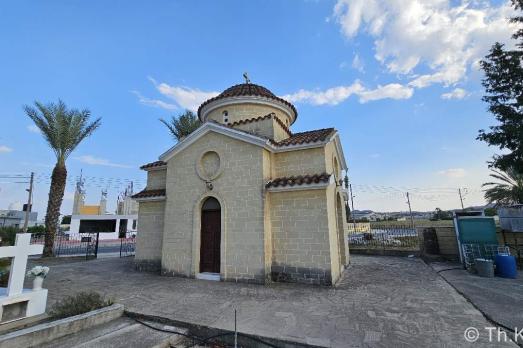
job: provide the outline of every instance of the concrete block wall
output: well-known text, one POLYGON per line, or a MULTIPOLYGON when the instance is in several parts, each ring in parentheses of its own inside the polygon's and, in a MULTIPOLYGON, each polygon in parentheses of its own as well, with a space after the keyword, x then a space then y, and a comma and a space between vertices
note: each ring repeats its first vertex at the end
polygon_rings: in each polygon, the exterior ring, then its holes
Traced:
POLYGON ((164 229, 164 221, 165 201, 158 201, 156 202, 143 202, 139 203, 138 221, 136 241, 136 246, 135 265, 137 269, 144 270, 150 270, 155 271, 160 269, 162 253, 162 244, 164 229))
POLYGON ((416 228, 419 238, 420 247, 423 252, 424 250, 424 246, 423 231, 427 228, 435 228, 440 252, 440 255, 451 258, 459 258, 459 252, 456 237, 455 231, 454 227, 450 226, 447 227, 443 226, 427 226, 423 227, 418 227, 416 228))
POLYGON ((332 284, 331 261, 331 252, 326 189, 310 190, 279 192, 270 192, 271 210, 271 224, 273 248, 273 258, 271 274, 274 281, 285 281, 327 285, 332 284))

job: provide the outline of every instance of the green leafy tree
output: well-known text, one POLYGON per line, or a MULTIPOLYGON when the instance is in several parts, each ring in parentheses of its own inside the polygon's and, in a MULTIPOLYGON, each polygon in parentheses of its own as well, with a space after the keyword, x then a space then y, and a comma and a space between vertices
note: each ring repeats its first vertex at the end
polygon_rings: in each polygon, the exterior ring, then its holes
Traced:
POLYGON ((497 214, 497 209, 493 207, 489 207, 491 208, 485 208, 484 211, 485 216, 491 217, 492 216, 496 216, 497 214))
POLYGON ((66 225, 71 223, 71 215, 65 215, 62 217, 61 224, 65 224, 66 225))
POLYGON ((523 204, 523 174, 510 167, 505 173, 497 170, 492 170, 491 177, 500 181, 498 182, 489 182, 482 185, 489 188, 485 190, 485 199, 490 203, 495 203, 496 205, 500 205, 523 204))
POLYGON ((439 208, 436 208, 432 218, 431 219, 432 221, 443 220, 452 220, 452 213, 448 211, 444 211, 439 208))
POLYGON ((45 105, 35 100, 34 107, 29 106, 25 106, 25 111, 27 115, 36 125, 56 156, 56 163, 52 172, 47 209, 45 220, 46 231, 43 256, 52 256, 54 237, 58 227, 58 222, 65 189, 67 176, 66 161, 70 155, 82 141, 89 136, 100 126, 101 122, 100 117, 93 122, 90 122, 91 112, 86 109, 82 110, 70 109, 60 99, 57 104, 51 103, 45 105))
POLYGON ((180 141, 196 130, 201 124, 200 120, 197 117, 192 111, 186 110, 184 113, 178 116, 174 116, 167 122, 164 118, 159 120, 167 127, 173 137, 176 141, 180 141))
MULTIPOLYGON (((489 53, 480 64, 485 73, 485 78, 482 83, 487 93, 482 99, 489 104, 488 109, 495 117, 499 124, 490 127, 490 131, 480 130, 478 139, 508 151, 503 154, 494 156, 491 166, 498 168, 505 171, 511 167, 518 168, 523 168, 523 29, 521 28, 514 33, 513 39, 518 40, 515 50, 507 50, 504 45, 498 42, 494 44, 489 53)), ((511 0, 516 10, 523 11, 523 0, 511 0)), ((523 14, 509 19, 514 23, 523 24, 523 14)))

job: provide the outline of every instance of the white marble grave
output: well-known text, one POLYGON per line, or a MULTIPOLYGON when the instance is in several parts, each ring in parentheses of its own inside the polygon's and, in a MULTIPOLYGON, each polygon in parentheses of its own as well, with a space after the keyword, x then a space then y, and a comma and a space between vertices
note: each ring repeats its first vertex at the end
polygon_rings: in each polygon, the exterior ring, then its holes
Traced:
POLYGON ((35 290, 23 288, 24 279, 26 275, 27 258, 31 255, 41 254, 43 250, 43 245, 30 245, 31 234, 27 233, 20 233, 16 235, 16 241, 14 246, 0 247, 0 258, 12 258, 10 274, 7 288, 0 288, 0 324, 41 314, 45 312, 48 289, 35 290))

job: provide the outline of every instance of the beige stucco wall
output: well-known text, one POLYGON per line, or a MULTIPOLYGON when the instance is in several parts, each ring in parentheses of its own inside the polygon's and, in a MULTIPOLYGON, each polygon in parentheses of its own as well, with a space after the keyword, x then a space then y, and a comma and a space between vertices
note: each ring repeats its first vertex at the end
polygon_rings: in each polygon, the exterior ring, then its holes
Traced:
POLYGON ((223 124, 223 111, 227 110, 228 114, 229 123, 237 122, 237 121, 254 118, 267 115, 267 114, 274 113, 284 122, 290 122, 290 118, 282 111, 278 108, 268 105, 252 104, 246 103, 244 104, 228 105, 217 108, 210 112, 207 117, 207 120, 213 120, 223 124))
POLYGON ((150 190, 157 189, 161 189, 165 188, 166 182, 166 175, 167 171, 166 169, 162 169, 160 170, 152 170, 148 171, 147 176, 147 189, 150 190))
POLYGON ((274 154, 273 173, 274 178, 278 177, 303 175, 308 174, 319 174, 326 171, 325 152, 323 147, 322 147, 286 152, 282 152, 274 154))
POLYGON ((136 251, 135 260, 140 268, 159 268, 161 262, 163 233, 164 229, 164 217, 165 201, 157 201, 155 202, 140 202, 139 204, 138 221, 136 241, 136 251))
POLYGON ((215 195, 222 204, 222 220, 221 275, 223 279, 259 282, 264 282, 266 275, 265 263, 264 212, 264 199, 263 148, 212 132, 202 137, 168 161, 167 178, 167 196, 162 257, 162 268, 165 273, 192 276, 199 272, 200 232, 200 205, 207 195, 215 195), (196 173, 196 164, 202 154, 210 149, 220 154, 223 171, 220 176, 213 181, 213 190, 208 190, 205 183, 196 173))
MULTIPOLYGON (((271 221, 273 252, 273 264, 272 271, 274 280, 284 280, 323 284, 330 284, 333 279, 331 255, 332 251, 330 231, 331 226, 328 209, 327 190, 322 189, 302 190, 270 193, 271 209, 271 221)), ((335 277, 338 273, 333 273, 335 277)))

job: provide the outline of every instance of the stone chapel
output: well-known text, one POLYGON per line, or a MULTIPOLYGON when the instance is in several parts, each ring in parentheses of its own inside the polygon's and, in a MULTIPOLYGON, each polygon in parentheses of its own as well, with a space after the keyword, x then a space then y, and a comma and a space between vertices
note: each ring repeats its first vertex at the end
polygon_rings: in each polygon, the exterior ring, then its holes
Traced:
POLYGON ((135 262, 137 269, 160 270, 162 274, 212 280, 263 283, 282 281, 327 285, 335 284, 348 262, 347 228, 345 206, 348 195, 342 184, 342 173, 347 167, 338 132, 333 127, 296 133, 290 129, 299 116, 295 106, 274 94, 267 88, 248 82, 228 88, 217 96, 204 102, 198 109, 198 116, 202 123, 198 129, 159 156, 159 160, 142 166, 147 173, 147 188, 133 196, 139 203, 138 229, 135 262))

